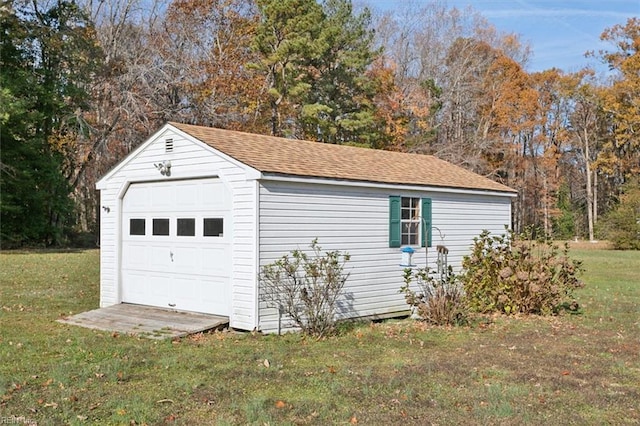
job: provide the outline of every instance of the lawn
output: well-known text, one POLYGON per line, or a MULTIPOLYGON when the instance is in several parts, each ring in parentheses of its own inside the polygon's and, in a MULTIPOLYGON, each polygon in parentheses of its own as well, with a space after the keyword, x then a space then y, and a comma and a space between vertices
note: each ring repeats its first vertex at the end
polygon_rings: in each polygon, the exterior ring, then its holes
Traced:
POLYGON ((574 250, 572 255, 584 261, 586 287, 577 293, 583 314, 546 318, 489 318, 470 327, 446 329, 428 327, 408 319, 345 326, 339 336, 317 341, 297 335, 268 336, 252 333, 222 332, 197 335, 175 341, 162 341, 90 330, 54 322, 59 317, 98 307, 99 252, 0 252, 0 424, 112 424, 116 425, 295 424, 441 424, 640 424, 640 253, 599 250, 574 250))

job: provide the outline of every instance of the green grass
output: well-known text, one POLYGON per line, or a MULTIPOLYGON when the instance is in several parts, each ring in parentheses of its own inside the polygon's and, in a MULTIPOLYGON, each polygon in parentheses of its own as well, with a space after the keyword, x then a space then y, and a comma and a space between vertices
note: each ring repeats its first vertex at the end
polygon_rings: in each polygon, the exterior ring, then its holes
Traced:
POLYGON ((293 334, 278 337, 249 333, 221 332, 198 335, 176 341, 161 341, 89 330, 54 322, 59 317, 98 307, 99 260, 97 251, 0 253, 0 424, 20 417, 42 425, 73 424, 222 424, 397 424, 640 424, 640 252, 573 250, 574 256, 584 261, 586 287, 576 294, 584 313, 551 318, 497 318, 470 328, 432 328, 408 319, 348 326, 340 336, 317 341, 293 334))

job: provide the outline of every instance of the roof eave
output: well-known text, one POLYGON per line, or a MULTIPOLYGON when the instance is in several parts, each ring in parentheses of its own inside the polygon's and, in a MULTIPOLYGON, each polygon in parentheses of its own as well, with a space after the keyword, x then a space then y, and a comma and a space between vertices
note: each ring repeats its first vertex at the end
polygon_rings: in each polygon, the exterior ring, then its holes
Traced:
POLYGON ((371 187, 383 189, 426 191, 434 192, 451 193, 477 194, 508 197, 513 198, 517 197, 517 191, 511 189, 503 191, 486 188, 474 188, 456 187, 440 185, 432 185, 409 183, 380 182, 376 181, 346 179, 315 176, 297 175, 263 171, 261 180, 270 181, 292 182, 357 187, 371 187))

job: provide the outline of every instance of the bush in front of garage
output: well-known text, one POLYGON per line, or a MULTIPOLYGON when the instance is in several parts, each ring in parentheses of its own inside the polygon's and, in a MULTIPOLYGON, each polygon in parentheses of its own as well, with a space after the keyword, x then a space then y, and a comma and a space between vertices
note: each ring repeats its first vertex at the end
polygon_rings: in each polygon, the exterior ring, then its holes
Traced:
POLYGON ((338 251, 330 251, 323 253, 315 238, 311 243, 311 253, 307 253, 300 250, 293 250, 276 261, 261 268, 260 279, 260 297, 268 306, 278 309, 279 313, 287 315, 303 333, 318 337, 325 336, 334 332, 336 323, 335 315, 338 300, 349 276, 344 270, 345 264, 350 258, 349 254, 338 251))

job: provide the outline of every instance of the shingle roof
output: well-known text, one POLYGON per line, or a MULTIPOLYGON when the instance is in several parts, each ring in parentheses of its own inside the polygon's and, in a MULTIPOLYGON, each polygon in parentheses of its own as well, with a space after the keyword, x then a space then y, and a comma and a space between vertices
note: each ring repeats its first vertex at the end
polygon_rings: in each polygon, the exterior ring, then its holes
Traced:
POLYGON ((513 189, 472 172, 430 155, 412 154, 282 138, 171 122, 169 124, 229 156, 263 173, 369 182, 470 189, 514 193, 513 189))

